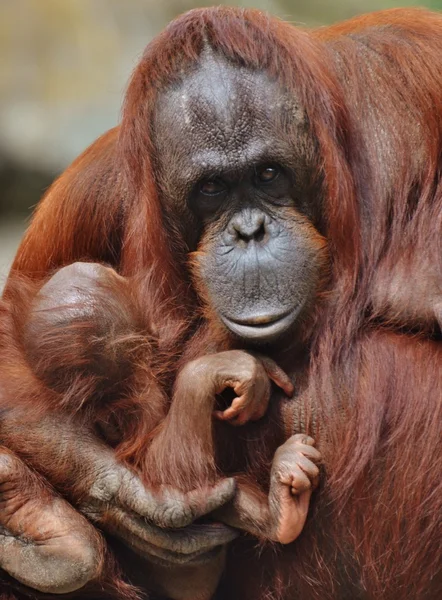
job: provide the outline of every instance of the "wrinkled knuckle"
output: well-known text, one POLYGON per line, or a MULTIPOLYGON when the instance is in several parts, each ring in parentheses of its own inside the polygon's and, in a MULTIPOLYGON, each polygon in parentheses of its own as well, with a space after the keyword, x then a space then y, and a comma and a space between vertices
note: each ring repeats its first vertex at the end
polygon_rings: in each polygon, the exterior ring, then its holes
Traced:
POLYGON ((206 501, 206 512, 210 512, 222 506, 231 500, 235 494, 236 488, 236 481, 234 477, 230 478, 224 479, 219 483, 209 492, 208 497, 206 501))
POLYGON ((288 443, 293 444, 306 444, 309 437, 307 434, 301 433, 299 433, 294 435, 289 438, 288 443))
POLYGON ((235 478, 231 477, 223 480, 216 489, 216 493, 215 495, 217 503, 220 506, 231 500, 235 493, 236 489, 236 482, 235 478))
POLYGON ((182 507, 175 507, 168 511, 165 516, 165 522, 167 527, 174 528, 181 528, 186 526, 193 522, 193 515, 191 509, 186 509, 182 507))
POLYGON ((80 513, 89 519, 91 522, 98 523, 102 520, 105 514, 101 502, 94 499, 90 499, 80 504, 77 507, 80 513))
POLYGON ((95 473, 95 478, 89 490, 89 494, 92 499, 103 502, 112 502, 118 494, 118 492, 122 485, 122 473, 117 469, 104 468, 95 473))
POLYGON ((160 527, 176 529, 184 527, 190 524, 193 520, 193 513, 190 507, 177 502, 171 502, 160 506, 154 515, 154 523, 160 527))
POLYGON ((283 478, 284 478, 292 472, 292 470, 285 462, 281 461, 280 461, 273 465, 273 466, 271 470, 271 478, 276 480, 279 481, 283 478))
POLYGON ((284 476, 282 472, 278 469, 273 469, 271 473, 270 480, 270 486, 272 487, 276 485, 279 485, 284 480, 284 476))
POLYGON ((318 453, 311 457, 310 458, 316 465, 320 465, 323 463, 323 459, 321 453, 318 452, 318 453))
POLYGON ((310 479, 306 476, 299 476, 297 477, 293 477, 293 479, 291 487, 295 494, 301 494, 308 491, 312 490, 312 483, 310 479))

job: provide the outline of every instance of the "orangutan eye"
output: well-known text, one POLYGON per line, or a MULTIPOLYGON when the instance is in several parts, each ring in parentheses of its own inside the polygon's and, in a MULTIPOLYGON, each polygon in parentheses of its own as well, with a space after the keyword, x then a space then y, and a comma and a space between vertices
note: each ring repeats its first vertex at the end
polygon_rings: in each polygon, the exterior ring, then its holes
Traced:
POLYGON ((259 183, 268 183, 274 180, 278 177, 280 171, 278 167, 273 165, 265 165, 256 169, 256 177, 259 183))
POLYGON ((216 196, 222 193, 226 190, 226 186, 222 181, 214 179, 215 180, 206 180, 201 183, 199 190, 201 194, 208 196, 216 196))

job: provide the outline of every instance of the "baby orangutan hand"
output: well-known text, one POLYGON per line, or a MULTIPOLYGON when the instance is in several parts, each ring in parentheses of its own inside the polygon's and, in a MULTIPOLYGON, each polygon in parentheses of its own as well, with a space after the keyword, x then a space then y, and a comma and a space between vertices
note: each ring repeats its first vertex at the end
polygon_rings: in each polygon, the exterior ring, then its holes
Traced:
POLYGON ((292 435, 275 453, 270 474, 270 487, 268 497, 245 478, 238 477, 236 495, 229 503, 215 511, 215 516, 225 523, 260 538, 286 544, 291 543, 299 536, 306 522, 311 494, 318 484, 321 455, 314 445, 314 439, 304 434, 292 435))
POLYGON ((273 460, 270 477, 269 510, 273 527, 273 539, 283 544, 289 543, 298 537, 304 526, 308 512, 311 494, 317 486, 319 481, 319 470, 318 465, 322 459, 319 452, 314 446, 314 439, 304 434, 295 434, 277 449, 273 460))
POLYGON ((294 392, 293 385, 286 373, 271 359, 258 355, 254 355, 241 350, 230 350, 202 357, 193 362, 193 372, 203 370, 206 375, 205 379, 212 387, 211 394, 216 395, 221 393, 228 388, 232 388, 237 396, 228 408, 213 412, 218 419, 230 421, 234 425, 241 425, 262 418, 267 411, 270 395, 272 381, 290 397, 294 392))

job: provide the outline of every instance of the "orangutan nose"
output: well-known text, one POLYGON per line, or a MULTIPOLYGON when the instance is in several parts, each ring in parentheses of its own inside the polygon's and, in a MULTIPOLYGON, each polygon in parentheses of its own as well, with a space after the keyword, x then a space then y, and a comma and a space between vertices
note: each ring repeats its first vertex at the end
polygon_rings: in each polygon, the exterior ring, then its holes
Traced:
POLYGON ((228 228, 229 232, 236 241, 248 244, 253 241, 259 242, 263 241, 266 236, 267 230, 266 224, 267 218, 265 214, 260 209, 246 209, 236 214, 231 220, 228 228))

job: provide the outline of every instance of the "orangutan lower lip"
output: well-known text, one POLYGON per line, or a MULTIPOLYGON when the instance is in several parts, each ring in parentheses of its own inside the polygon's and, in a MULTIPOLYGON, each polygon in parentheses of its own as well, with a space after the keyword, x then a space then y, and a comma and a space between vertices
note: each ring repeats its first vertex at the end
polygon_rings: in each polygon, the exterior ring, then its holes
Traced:
POLYGON ((276 315, 259 315, 245 319, 231 318, 221 315, 221 319, 226 327, 237 336, 253 343, 260 344, 272 342, 282 335, 292 326, 302 309, 301 305, 290 311, 276 315))
POLYGON ((238 325, 242 325, 250 327, 262 326, 271 324, 281 320, 290 315, 292 311, 285 311, 287 312, 276 314, 269 314, 257 315, 253 317, 249 318, 241 319, 242 318, 228 319, 232 322, 238 325))

